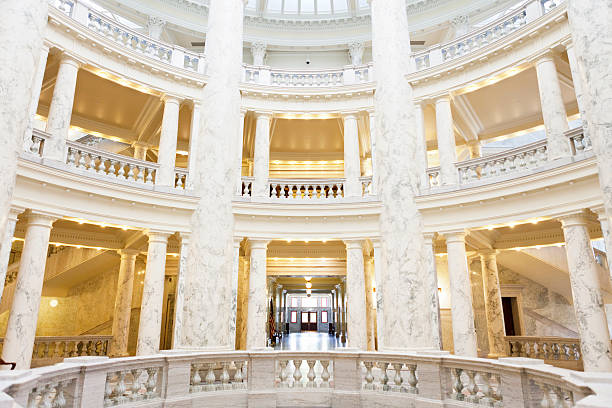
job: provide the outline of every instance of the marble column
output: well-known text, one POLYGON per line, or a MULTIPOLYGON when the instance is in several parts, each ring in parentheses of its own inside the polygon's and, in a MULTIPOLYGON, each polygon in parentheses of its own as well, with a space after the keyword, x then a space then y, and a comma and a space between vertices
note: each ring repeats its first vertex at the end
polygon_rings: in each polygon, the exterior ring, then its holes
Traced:
POLYGON ((183 326, 183 318, 185 299, 185 276, 187 272, 188 254, 188 250, 190 242, 190 233, 180 232, 180 245, 179 264, 177 278, 175 301, 175 314, 172 341, 172 349, 177 349, 181 348, 180 340, 180 336, 183 326))
POLYGON ((447 247, 448 268, 451 296, 451 309, 454 349, 454 354, 466 357, 477 357, 477 340, 474 322, 474 313, 472 307, 472 299, 471 286, 466 256, 465 243, 465 232, 461 231, 459 232, 451 232, 444 234, 446 239, 447 247))
POLYGON ((242 194, 242 168, 243 154, 244 132, 245 118, 247 111, 241 108, 240 113, 239 128, 235 150, 236 179, 236 194, 240 197, 242 194))
POLYGON ((450 97, 449 95, 438 98, 435 103, 436 113, 436 122, 438 149, 439 156, 441 181, 443 185, 453 185, 457 183, 457 171, 455 165, 457 160, 456 151, 456 145, 454 131, 450 97))
POLYGON ((266 274, 267 252, 268 240, 249 240, 250 248, 250 266, 249 283, 248 306, 247 329, 247 350, 264 349, 267 345, 267 298, 267 279, 266 274))
POLYGON ((612 371, 612 362, 610 338, 603 300, 599 283, 598 268, 593 255, 588 229, 589 218, 583 212, 560 217, 566 244, 566 249, 574 307, 581 343, 580 347, 585 371, 612 371))
POLYGON ((231 349, 236 349, 236 336, 238 293, 240 258, 240 250, 242 239, 242 237, 235 237, 233 243, 234 252, 233 257, 233 266, 231 280, 231 297, 230 328, 230 345, 231 349))
POLYGON ((564 134, 568 129, 567 116, 562 96, 561 89, 553 54, 550 51, 536 60, 536 68, 542 115, 546 131, 548 155, 549 160, 570 156, 571 152, 570 145, 568 139, 564 134))
POLYGON ((201 116, 201 101, 193 101, 192 112, 190 127, 189 153, 188 160, 188 173, 186 187, 188 189, 193 189, 193 183, 191 175, 195 173, 195 168, 198 164, 197 162, 196 155, 198 143, 199 131, 201 116))
POLYGON ((361 174, 360 164, 359 141, 357 118, 356 113, 343 115, 344 123, 344 179, 345 177, 344 194, 345 197, 362 197, 360 178, 361 174))
POLYGON ((608 0, 592 0, 587 2, 580 0, 568 0, 568 18, 571 35, 573 40, 576 64, 575 70, 578 78, 573 82, 580 82, 583 87, 583 94, 581 111, 586 112, 582 119, 587 125, 587 133, 591 141, 598 165, 598 176, 604 200, 604 206, 608 215, 612 215, 612 153, 612 81, 610 81, 610 68, 612 64, 612 43, 609 39, 609 35, 603 34, 612 32, 612 22, 609 11, 610 4, 608 0))
POLYGON ((78 73, 80 64, 76 59, 68 54, 62 54, 47 120, 46 131, 52 136, 45 143, 43 154, 46 158, 65 162, 66 140, 68 139, 78 73))
POLYGON ((278 332, 280 326, 281 310, 281 301, 282 285, 278 284, 277 284, 275 292, 275 301, 274 299, 275 309, 274 311, 275 327, 278 332))
POLYGON ((146 161, 147 157, 147 153, 149 146, 148 144, 140 142, 133 142, 132 146, 134 150, 133 157, 138 160, 146 161))
POLYGON ((161 232, 148 232, 149 239, 141 309, 140 314, 137 348, 137 355, 150 355, 159 353, 164 287, 167 246, 168 238, 170 234, 161 232))
POLYGON ((164 96, 164 107, 159 144, 158 162, 159 166, 155 180, 156 185, 175 187, 175 173, 176 151, 178 132, 178 126, 180 103, 179 99, 171 96, 164 96))
POLYGON ((504 339, 505 332, 499 275, 496 258, 498 252, 492 249, 487 251, 480 251, 480 255, 482 272, 482 277, 485 299, 485 309, 487 320, 487 328, 489 348, 489 358, 498 358, 506 355, 506 347, 504 339))
POLYGON ((419 349, 436 349, 431 337, 431 320, 421 312, 428 295, 422 270, 426 264, 426 250, 423 238, 423 221, 415 202, 415 197, 419 192, 420 178, 416 146, 418 137, 414 124, 414 107, 412 87, 405 79, 405 73, 410 64, 410 35, 405 0, 371 0, 372 39, 374 66, 377 78, 377 88, 375 93, 376 129, 376 157, 374 172, 377 182, 378 195, 382 203, 380 222, 383 267, 383 274, 386 278, 383 297, 389 300, 386 305, 394 305, 385 309, 385 349, 403 351, 419 349))
POLYGON ((10 256, 16 223, 18 222, 18 216, 23 210, 11 209, 9 212, 4 236, 0 244, 0 301, 3 293, 7 270, 9 265, 10 256))
POLYGON ((372 110, 368 112, 369 116, 370 144, 371 142, 371 155, 372 177, 372 193, 377 195, 377 178, 375 172, 376 172, 375 168, 376 158, 376 112, 372 110))
POLYGON ((469 151, 470 157, 470 159, 473 159, 480 158, 482 155, 481 145, 479 140, 477 139, 471 139, 473 140, 469 140, 466 144, 469 151))
POLYGON ((573 41, 570 39, 565 45, 571 72, 572 76, 573 86, 580 114, 583 121, 583 127, 586 123, 585 117, 586 117, 585 111, 587 104, 585 97, 584 90, 584 86, 578 70, 578 64, 573 41))
POLYGON ((429 188, 429 183, 427 175, 428 162, 425 129, 425 122, 423 105, 420 101, 416 101, 414 105, 415 111, 415 122, 417 137, 416 141, 417 143, 415 147, 418 151, 417 157, 419 169, 419 177, 420 187, 423 189, 429 188))
POLYGON ((55 218, 45 214, 30 212, 26 219, 27 224, 24 245, 21 257, 14 296, 9 315, 2 353, 2 359, 9 362, 15 362, 18 370, 30 368, 35 337, 46 264, 50 233, 55 218))
POLYGON ((268 198, 269 194, 268 187, 270 151, 270 127, 272 116, 268 113, 256 112, 256 129, 253 166, 253 196, 260 198, 268 198))
POLYGON ((388 326, 386 325, 384 320, 385 314, 385 302, 383 296, 384 293, 386 293, 383 289, 385 285, 385 278, 383 275, 383 263, 381 251, 381 243, 379 239, 372 240, 373 248, 374 273, 376 285, 375 302, 376 300, 376 329, 378 350, 383 349, 386 335, 385 331, 388 326))
POLYGON ((365 288, 363 245, 362 240, 345 240, 347 257, 346 294, 346 298, 347 346, 359 350, 367 350, 367 326, 365 288))
POLYGON ((233 262, 234 217, 231 203, 236 190, 237 168, 235 164, 235 147, 240 125, 241 96, 239 86, 242 75, 244 0, 211 0, 209 4, 207 37, 205 54, 207 62, 208 81, 199 98, 202 102, 200 128, 195 158, 197 162, 192 177, 195 195, 200 198, 190 221, 192 231, 189 249, 185 287, 185 302, 181 348, 204 350, 230 350, 234 343, 231 334, 231 281, 233 262), (202 313, 203 309, 215 313, 202 313))
POLYGON ((425 312, 429 314, 432 323, 431 326, 431 335, 435 346, 439 351, 442 347, 441 326, 438 286, 438 278, 436 264, 434 245, 434 240, 435 234, 427 233, 424 236, 425 243, 427 251, 427 262, 425 270, 426 278, 426 283, 429 295, 429 298, 427 303, 423 305, 425 312))
POLYGON ((606 250, 606 254, 611 278, 612 280, 612 231, 610 219, 607 215, 603 207, 592 209, 592 211, 597 214, 600 227, 602 231, 602 235, 604 243, 606 250))
POLYGON ((47 44, 43 44, 40 55, 34 79, 32 87, 32 95, 29 107, 28 125, 24 137, 24 150, 29 151, 32 144, 32 133, 34 125, 35 116, 37 112, 43 80, 49 53, 49 47, 47 44))
POLYGON ((375 280, 374 271, 374 265, 373 258, 368 258, 365 265, 365 293, 366 311, 367 333, 367 351, 376 351, 376 322, 375 295, 376 297, 374 278, 375 280))
POLYGON ((121 259, 117 285, 112 326, 112 333, 113 337, 110 348, 110 355, 114 357, 123 357, 128 356, 128 342, 131 312, 133 287, 136 258, 140 251, 125 249, 120 251, 121 259))
POLYGON ((0 42, 2 49, 0 56, 0 81, 1 85, 0 110, 0 162, 2 166, 0 173, 0 237, 4 237, 7 226, 7 219, 11 205, 17 168, 17 156, 23 145, 23 137, 30 122, 29 107, 34 92, 30 84, 34 83, 43 43, 43 38, 46 30, 48 5, 46 0, 5 0, 2 4, 2 29, 0 29, 0 42))
POLYGON ((335 328, 335 337, 338 338, 340 337, 341 329, 340 320, 339 299, 339 285, 336 285, 334 290, 335 312, 334 320, 335 328))

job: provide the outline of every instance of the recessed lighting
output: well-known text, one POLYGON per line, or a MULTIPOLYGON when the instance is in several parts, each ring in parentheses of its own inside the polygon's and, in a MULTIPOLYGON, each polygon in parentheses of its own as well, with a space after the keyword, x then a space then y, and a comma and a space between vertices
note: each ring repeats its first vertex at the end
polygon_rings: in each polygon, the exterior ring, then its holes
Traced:
POLYGON ((54 308, 58 306, 58 300, 56 299, 51 299, 49 303, 50 307, 54 308))

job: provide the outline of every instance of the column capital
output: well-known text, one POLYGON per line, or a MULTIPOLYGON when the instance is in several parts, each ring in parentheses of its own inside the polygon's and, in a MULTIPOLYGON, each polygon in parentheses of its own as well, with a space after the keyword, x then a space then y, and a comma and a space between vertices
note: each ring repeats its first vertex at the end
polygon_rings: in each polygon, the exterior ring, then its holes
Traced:
POLYGON ((270 240, 264 239, 250 239, 249 237, 248 241, 250 249, 262 249, 266 250, 270 240))
POLYGON ((20 207, 16 207, 12 206, 9 210, 9 212, 7 218, 8 220, 17 221, 18 221, 18 216, 24 212, 26 210, 25 209, 20 207))
POLYGON ((241 117, 247 116, 246 115, 248 111, 248 109, 241 107, 240 109, 240 113, 241 117))
POLYGON ((351 119, 357 120, 357 116, 359 113, 359 111, 349 111, 347 112, 341 112, 340 114, 344 120, 351 119))
POLYGON ((256 117, 257 120, 263 119, 270 120, 273 118, 273 112, 267 111, 254 111, 254 113, 256 117))
POLYGON ((162 243, 167 244, 168 240, 168 238, 173 234, 168 232, 151 230, 147 230, 146 233, 149 239, 149 243, 155 242, 156 243, 162 243))
POLYGON ((189 243, 191 238, 191 233, 189 232, 179 232, 179 237, 181 245, 185 245, 189 243))
POLYGON ((439 95, 434 97, 434 102, 436 105, 440 103, 450 103, 451 99, 451 95, 449 94, 442 94, 444 95, 439 95))
POLYGON ((584 210, 576 212, 565 214, 556 218, 561 222, 563 228, 574 226, 587 226, 591 223, 591 219, 586 212, 584 210))
POLYGON ((599 206, 598 206, 590 208, 590 210, 598 216, 598 219, 599 221, 608 219, 606 212, 606 211, 603 205, 599 206))
POLYGON ((363 250, 363 244, 364 244, 363 240, 359 239, 346 239, 348 240, 343 240, 346 246, 346 250, 353 249, 358 249, 363 250))
POLYGON ((64 51, 63 50, 60 60, 60 64, 65 64, 72 65, 78 69, 82 68, 80 67, 85 64, 84 61, 73 55, 64 51))
POLYGON ((433 241, 434 241, 437 234, 436 232, 429 232, 427 233, 423 233, 423 237, 427 245, 433 245, 433 241))
POLYGON ((187 99, 186 102, 187 103, 195 110, 196 109, 201 109, 202 105, 202 101, 199 99, 187 99))
POLYGON ((54 222, 61 218, 53 214, 48 213, 35 210, 28 210, 24 218, 25 218, 28 227, 34 225, 44 227, 51 229, 54 222))
POLYGON ((478 250, 478 254, 482 260, 494 259, 498 255, 500 251, 495 249, 486 249, 482 250, 478 250))
POLYGON ((554 61, 555 52, 551 49, 546 49, 531 58, 531 61, 535 63, 535 65, 537 65, 541 63, 546 62, 554 61))
POLYGON ((450 231, 442 233, 446 240, 447 244, 450 243, 465 243, 466 231, 462 229, 463 230, 458 230, 450 231))
POLYGON ((135 258, 142 252, 139 250, 128 248, 123 248, 125 249, 121 249, 117 250, 117 253, 121 256, 122 260, 124 258, 135 258))
POLYGON ((380 249, 382 246, 382 242, 381 238, 377 237, 375 238, 370 238, 370 241, 371 239, 373 249, 380 249))
POLYGON ((184 99, 176 95, 166 93, 162 95, 161 100, 166 104, 171 103, 176 104, 180 104, 182 101, 184 99))

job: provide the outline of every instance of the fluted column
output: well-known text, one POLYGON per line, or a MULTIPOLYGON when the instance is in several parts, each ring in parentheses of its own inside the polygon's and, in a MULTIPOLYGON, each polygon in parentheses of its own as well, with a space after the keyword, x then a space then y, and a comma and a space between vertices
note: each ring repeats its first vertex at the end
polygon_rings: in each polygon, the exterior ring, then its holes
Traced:
POLYGON ((485 310, 487 318, 487 322, 489 349, 489 358, 497 358, 505 355, 506 351, 505 340, 504 341, 505 332, 503 312, 499 277, 496 257, 498 252, 494 250, 480 251, 483 284, 485 299, 485 310))
POLYGON ((9 315, 2 353, 2 359, 9 362, 15 362, 18 369, 28 369, 31 362, 44 277, 50 233, 55 218, 45 214, 30 212, 26 219, 27 224, 24 245, 21 257, 14 296, 9 315))
POLYGON ((354 348, 360 350, 367 350, 367 326, 365 288, 363 245, 362 240, 346 240, 347 264, 346 291, 347 347, 354 348))
POLYGON ((432 322, 431 327, 431 335, 436 349, 441 349, 442 347, 440 313, 438 287, 438 281, 434 245, 434 240, 435 234, 427 233, 424 236, 427 253, 427 259, 426 267, 424 271, 426 275, 426 283, 429 295, 428 302, 424 306, 425 312, 428 313, 432 322))
POLYGON ((0 301, 2 297, 7 272, 15 229, 19 214, 23 210, 11 209, 8 214, 8 218, 4 236, 0 244, 0 301))
POLYGON ((361 175, 360 164, 358 126, 356 113, 353 113, 344 115, 344 175, 345 179, 344 192, 344 197, 361 197, 361 184, 359 179, 361 175))
POLYGON ((235 237, 233 243, 233 248, 234 252, 233 257, 233 266, 231 280, 231 291, 230 334, 230 349, 236 349, 237 306, 238 298, 238 285, 239 277, 240 255, 240 250, 242 238, 240 237, 235 237))
POLYGON ((28 125, 24 137, 24 150, 29 151, 32 141, 32 134, 35 116, 37 112, 43 80, 49 53, 49 47, 47 44, 43 44, 41 51, 32 86, 32 94, 29 107, 28 125))
POLYGON ((425 130, 425 124, 424 111, 422 102, 418 101, 414 104, 415 111, 416 141, 417 143, 415 147, 418 151, 417 157, 419 170, 419 182, 421 188, 428 188, 429 184, 427 176, 428 161, 427 154, 427 150, 425 130))
POLYGON ((376 164, 377 156, 376 151, 376 147, 377 143, 376 140, 377 136, 376 121, 376 112, 372 110, 367 113, 369 113, 369 127, 370 131, 371 153, 372 177, 372 190, 373 194, 377 194, 377 185, 376 164))
POLYGON ((191 175, 195 173, 195 167, 198 165, 197 160, 198 140, 200 127, 201 115, 201 101, 193 101, 192 114, 190 128, 189 150, 188 163, 188 173, 186 187, 188 189, 193 189, 193 183, 191 175))
POLYGON ((46 140, 43 155, 48 158, 60 161, 65 161, 66 141, 69 134, 77 77, 80 63, 70 55, 64 53, 61 58, 60 64, 55 84, 51 103, 47 120, 46 131, 51 135, 50 139, 46 140))
POLYGON ((231 203, 236 191, 237 168, 234 162, 236 139, 239 129, 241 98, 239 87, 242 75, 244 0, 210 0, 208 13, 205 57, 206 55, 208 80, 200 98, 202 104, 196 163, 192 177, 194 192, 200 198, 190 221, 192 232, 190 243, 185 288, 185 304, 180 347, 201 350, 228 350, 234 345, 230 329, 231 315, 231 279, 233 264, 234 217, 231 203), (205 313, 201 311, 214 311, 214 313, 205 313))
POLYGON ((180 234, 180 243, 179 264, 177 276, 175 304, 175 313, 173 329, 172 344, 172 349, 176 349, 181 347, 180 333, 182 332, 184 316, 185 294, 185 281, 187 270, 188 256, 188 252, 190 241, 190 234, 182 232, 180 234))
POLYGON ((160 232, 148 232, 149 237, 146 268, 140 315, 137 349, 136 355, 148 355, 155 354, 159 352, 164 286, 167 246, 169 234, 160 232))
POLYGON ((436 113, 436 124, 441 180, 443 185, 453 185, 457 183, 457 171, 455 165, 457 160, 456 153, 456 145, 454 131, 450 97, 444 96, 437 99, 435 103, 436 113))
POLYGON ((269 173, 270 141, 270 125, 272 117, 269 113, 256 112, 256 129, 254 153, 253 176, 254 176, 253 187, 253 197, 265 198, 269 197, 268 185, 269 173))
POLYGON ((178 126, 180 102, 176 97, 170 96, 164 96, 164 108, 159 145, 159 151, 158 158, 159 168, 157 172, 155 181, 156 185, 175 187, 175 173, 176 151, 178 132, 178 126))
POLYGON ((385 302, 383 296, 386 292, 382 289, 384 288, 386 279, 383 275, 384 271, 381 250, 381 244, 379 239, 372 240, 373 248, 374 271, 376 286, 375 300, 376 302, 376 329, 378 350, 381 350, 384 346, 387 333, 385 331, 387 326, 385 323, 385 302))
POLYGON ((241 108, 240 113, 239 128, 235 150, 236 180, 236 193, 238 196, 242 195, 242 168, 243 154, 244 132, 245 118, 247 111, 241 108))
POLYGON ((247 350, 260 349, 267 347, 267 300, 266 264, 267 262, 267 246, 269 241, 265 240, 249 240, 251 254, 250 259, 249 289, 248 302, 247 333, 247 350))
POLYGON ((115 300, 112 329, 112 335, 113 337, 110 348, 110 355, 114 357, 124 357, 128 355, 128 342, 131 312, 133 287, 136 258, 140 251, 136 250, 124 249, 119 252, 121 256, 121 260, 117 284, 117 291, 115 300))
POLYGON ((582 86, 582 103, 581 112, 585 113, 582 119, 587 125, 587 134, 591 140, 594 152, 597 158, 598 170, 598 177, 604 200, 604 205, 608 214, 612 214, 612 152, 612 110, 609 105, 612 98, 612 81, 610 81, 610 68, 612 64, 612 43, 608 34, 612 31, 612 21, 609 10, 610 5, 608 0, 593 0, 589 1, 575 0, 569 0, 567 5, 569 26, 574 45, 577 78, 574 82, 580 82, 582 86))
POLYGON ((0 162, 2 166, 0 173, 0 237, 5 237, 5 232, 14 189, 17 166, 17 155, 23 145, 23 137, 30 122, 29 107, 33 94, 32 85, 39 64, 42 45, 47 23, 48 3, 44 0, 3 0, 2 5, 2 26, 0 30, 0 42, 2 49, 0 56, 0 81, 1 85, 0 108, 0 162))
POLYGON ((548 155, 549 160, 569 156, 571 153, 569 142, 564 132, 568 130, 568 125, 565 107, 562 96, 560 85, 553 55, 549 52, 539 58, 536 62, 536 68, 542 115, 546 131, 548 155))
POLYGON ((612 371, 612 360, 610 342, 610 338, 604 305, 599 282, 597 266, 593 254, 588 229, 589 218, 583 213, 577 213, 560 218, 565 238, 567 256, 574 307, 581 342, 580 347, 585 371, 612 371))
POLYGON ((385 311, 385 348, 391 350, 434 349, 435 345, 431 338, 431 321, 421 313, 422 306, 427 300, 427 292, 422 271, 426 255, 423 237, 423 221, 415 202, 415 197, 419 192, 420 179, 417 152, 415 148, 418 136, 414 124, 414 107, 412 87, 404 76, 410 64, 410 35, 405 0, 371 0, 372 37, 373 57, 377 80, 375 96, 376 126, 377 132, 376 161, 374 174, 377 179, 377 191, 382 204, 380 226, 384 275, 386 279, 383 296, 393 308, 387 307, 385 311))
POLYGON ((477 357, 477 340, 474 322, 474 313, 472 307, 472 297, 470 280, 465 248, 465 234, 462 230, 461 232, 452 232, 444 234, 446 239, 447 247, 448 268, 450 284, 451 298, 451 309, 454 349, 456 355, 468 357, 477 357))

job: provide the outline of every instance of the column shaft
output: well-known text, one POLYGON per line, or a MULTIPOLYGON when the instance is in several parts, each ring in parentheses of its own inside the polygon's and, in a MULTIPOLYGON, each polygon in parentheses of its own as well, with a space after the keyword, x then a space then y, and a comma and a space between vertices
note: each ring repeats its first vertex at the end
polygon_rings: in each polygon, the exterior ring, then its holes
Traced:
POLYGON ((612 371, 612 363, 609 331, 599 282, 597 266, 593 254, 587 225, 588 221, 584 214, 577 214, 561 218, 565 238, 572 293, 578 329, 580 336, 582 357, 585 371, 612 371))
POLYGON ((376 291, 375 295, 376 307, 376 329, 378 350, 384 349, 385 341, 387 333, 385 331, 388 326, 386 325, 384 320, 385 312, 385 303, 383 295, 386 292, 382 289, 384 288, 386 279, 383 275, 384 271, 382 263, 381 245, 379 240, 374 240, 373 245, 374 267, 374 272, 376 284, 376 291))
POLYGON ((190 241, 190 237, 188 233, 180 233, 180 240, 181 238, 179 265, 177 278, 175 302, 175 315, 172 340, 172 348, 177 349, 181 347, 180 336, 183 327, 185 296, 185 276, 187 272, 188 252, 190 241))
POLYGON ((346 245, 347 257, 346 296, 347 346, 351 348, 355 348, 359 350, 367 350, 367 329, 366 300, 365 295, 366 291, 364 271, 364 262, 362 241, 345 241, 346 245))
POLYGON ((556 69, 554 58, 551 54, 547 54, 539 59, 536 63, 536 67, 542 114, 544 123, 546 129, 548 156, 549 160, 565 157, 571 154, 569 142, 564 133, 568 130, 567 116, 556 69))
POLYGON ((453 185, 457 183, 457 171, 455 165, 457 160, 456 153, 456 146, 451 108, 450 97, 446 96, 438 99, 435 104, 436 110, 436 123, 438 147, 440 167, 440 172, 442 184, 447 185, 453 185))
POLYGON ((52 137, 46 141, 43 153, 45 157, 55 160, 61 161, 65 161, 66 141, 68 137, 71 120, 77 78, 79 67, 79 63, 67 54, 63 54, 60 64, 56 80, 47 120, 46 130, 52 137))
POLYGON ((448 268, 450 284, 451 298, 451 309, 454 349, 456 355, 468 357, 477 357, 477 340, 474 322, 474 313, 472 307, 472 301, 471 286, 467 264, 465 246, 465 235, 463 232, 446 234, 447 249, 448 257, 448 268))
POLYGON ((424 110, 422 104, 418 102, 414 104, 415 112, 415 122, 417 138, 416 139, 417 144, 415 146, 418 151, 417 160, 419 160, 418 164, 419 170, 419 182, 421 188, 428 188, 429 184, 427 176, 428 161, 427 154, 427 148, 425 130, 424 110))
POLYGON ((18 210, 12 210, 11 208, 8 218, 4 237, 0 243, 0 300, 2 297, 7 271, 9 264, 10 256, 15 229, 18 218, 18 210))
POLYGON ((167 243, 169 234, 149 232, 149 238, 148 251, 140 316, 137 349, 137 355, 149 355, 159 353, 163 301, 167 243))
POLYGON ((155 181, 157 185, 175 187, 175 173, 176 151, 178 131, 179 110, 180 106, 179 100, 173 97, 166 97, 164 101, 164 108, 159 145, 159 153, 158 157, 159 169, 157 173, 155 181))
POLYGON ((17 363, 17 369, 28 369, 31 362, 44 277, 50 233, 54 219, 45 215, 30 213, 27 218, 27 226, 23 250, 21 257, 13 301, 10 310, 2 354, 2 360, 17 363))
POLYGON ((29 84, 33 84, 35 75, 40 59, 40 53, 47 24, 48 3, 44 0, 5 0, 2 4, 2 12, 3 20, 0 32, 0 42, 2 49, 0 56, 0 80, 2 87, 0 103, 0 161, 2 168, 0 174, 0 237, 5 237, 5 231, 7 227, 7 219, 11 205, 17 168, 17 155, 23 145, 23 138, 29 123, 29 107, 32 97, 33 91, 29 84))
POLYGON ((121 256, 121 261, 117 284, 117 291, 115 301, 112 330, 113 337, 110 349, 110 355, 114 357, 124 357, 128 355, 128 343, 130 322, 132 301, 133 285, 134 280, 136 256, 138 255, 138 251, 132 250, 125 250, 120 252, 121 256))
POLYGON ((195 173, 195 167, 198 165, 197 160, 198 140, 200 127, 201 115, 201 103, 198 101, 194 101, 192 110, 192 114, 190 128, 189 153, 188 160, 188 173, 186 185, 187 189, 193 189, 193 183, 191 175, 195 173))
POLYGON ((139 160, 146 161, 148 146, 145 144, 140 142, 136 142, 132 144, 134 151, 133 157, 139 160))
POLYGON ((438 280, 435 255, 433 239, 434 239, 434 234, 424 234, 426 250, 427 250, 427 261, 425 270, 426 276, 426 283, 429 295, 429 299, 425 305, 426 311, 429 315, 432 322, 431 327, 431 334, 434 345, 438 350, 442 348, 441 327, 441 323, 439 303, 438 284, 438 280))
POLYGON ((606 250, 606 254, 610 275, 612 280, 612 232, 610 220, 606 213, 604 208, 600 208, 594 211, 598 215, 598 219, 600 222, 600 226, 606 250))
POLYGON ((37 112, 37 108, 39 103, 40 95, 49 52, 49 47, 43 44, 32 86, 32 95, 29 108, 28 125, 24 137, 24 150, 28 152, 32 142, 32 134, 35 116, 37 112))
POLYGON ((270 131, 271 115, 263 113, 258 113, 256 121, 256 129, 254 153, 254 157, 253 174, 254 178, 253 185, 253 197, 265 198, 269 197, 268 185, 269 173, 270 141, 270 131))
POLYGON ((242 195, 242 170, 243 152, 244 134, 244 130, 246 111, 241 109, 240 116, 240 124, 238 133, 237 138, 235 157, 236 163, 236 192, 238 196, 242 195))
POLYGON ((576 57, 575 49, 573 43, 569 43, 566 48, 568 59, 572 76, 574 91, 576 98, 580 114, 583 120, 583 126, 586 125, 586 118, 585 111, 587 103, 585 99, 584 88, 578 69, 578 63, 576 57))
POLYGON ((361 184, 359 179, 361 175, 359 149, 359 141, 357 117, 351 114, 344 116, 344 175, 345 179, 344 194, 345 197, 361 197, 361 184))
POLYGON ((487 318, 487 324, 489 348, 489 358, 497 358, 506 355, 506 348, 504 339, 505 333, 502 303, 499 277, 495 251, 482 252, 480 256, 481 260, 482 276, 485 299, 485 310, 487 318))
POLYGON ((249 284, 248 306, 247 329, 247 350, 260 349, 267 347, 267 318, 266 314, 267 308, 266 272, 267 252, 267 241, 251 241, 250 269, 249 284))
POLYGON ((377 186, 376 163, 377 158, 376 149, 376 140, 377 136, 376 131, 376 115, 374 111, 369 111, 369 127, 370 131, 371 153, 372 177, 372 190, 373 194, 377 194, 377 186))
POLYGON ((233 266, 231 280, 231 292, 230 335, 230 349, 236 349, 236 336, 238 291, 238 290, 240 259, 240 247, 242 239, 240 238, 235 238, 234 243, 233 266))

